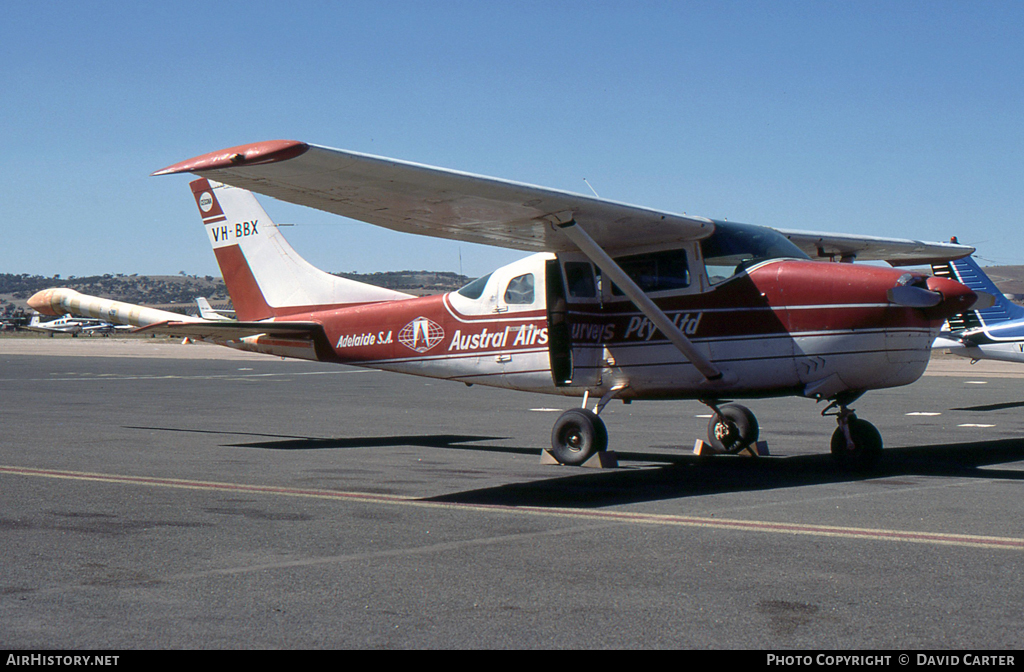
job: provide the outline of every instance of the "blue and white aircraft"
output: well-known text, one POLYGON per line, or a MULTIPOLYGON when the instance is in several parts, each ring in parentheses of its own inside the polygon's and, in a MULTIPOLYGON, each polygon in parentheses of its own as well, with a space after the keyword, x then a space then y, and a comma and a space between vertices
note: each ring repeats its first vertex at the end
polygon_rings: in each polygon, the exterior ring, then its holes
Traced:
POLYGON ((982 359, 988 359, 1024 363, 1024 307, 1011 302, 996 286, 972 257, 968 256, 957 260, 932 265, 933 274, 961 282, 983 298, 992 297, 984 308, 981 298, 975 308, 951 317, 933 344, 933 348, 946 349, 952 354, 970 358, 973 362, 982 359))

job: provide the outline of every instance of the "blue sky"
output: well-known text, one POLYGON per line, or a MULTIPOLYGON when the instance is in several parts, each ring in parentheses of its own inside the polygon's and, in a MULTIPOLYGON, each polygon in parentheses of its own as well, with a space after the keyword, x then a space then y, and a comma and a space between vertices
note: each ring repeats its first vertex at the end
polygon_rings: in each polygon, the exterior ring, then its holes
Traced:
MULTIPOLYGON (((192 156, 239 144, 280 138, 338 147, 589 194, 584 178, 605 198, 667 210, 779 227, 941 240, 957 235, 989 263, 1024 264, 1024 67, 1024 2, 927 1, 713 2, 448 2, 304 2, 284 3, 4 2, 0 33, 0 272, 79 276, 102 273, 219 274, 188 189, 189 176, 150 177, 150 172, 192 156)), ((399 234, 263 198, 265 208, 301 254, 325 271, 460 270, 473 277, 522 255, 517 252, 399 234)))

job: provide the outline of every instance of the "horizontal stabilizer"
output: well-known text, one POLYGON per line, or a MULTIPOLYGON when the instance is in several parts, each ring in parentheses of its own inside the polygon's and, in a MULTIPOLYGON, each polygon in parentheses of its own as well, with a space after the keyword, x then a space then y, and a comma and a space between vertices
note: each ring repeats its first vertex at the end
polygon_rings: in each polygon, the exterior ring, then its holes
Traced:
POLYGON ((322 328, 320 324, 313 322, 244 322, 222 321, 196 322, 168 321, 149 325, 136 330, 132 333, 153 333, 218 342, 237 340, 247 337, 262 335, 291 338, 313 338, 322 328))

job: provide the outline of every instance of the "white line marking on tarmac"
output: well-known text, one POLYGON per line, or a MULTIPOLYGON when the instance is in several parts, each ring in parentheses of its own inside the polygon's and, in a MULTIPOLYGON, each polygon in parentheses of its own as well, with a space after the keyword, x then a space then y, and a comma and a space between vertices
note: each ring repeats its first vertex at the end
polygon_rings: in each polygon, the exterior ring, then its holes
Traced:
POLYGON ((319 371, 294 372, 215 374, 186 376, 182 375, 132 375, 110 374, 92 374, 78 375, 51 373, 51 377, 65 375, 70 377, 38 378, 0 378, 0 382, 7 381, 36 382, 42 381, 49 382, 101 382, 139 380, 170 380, 184 379, 199 380, 222 379, 257 378, 327 375, 342 375, 375 373, 379 371, 365 369, 355 370, 319 371))
POLYGON ((983 424, 967 423, 959 424, 958 427, 979 428, 989 428, 996 426, 993 424, 983 424))
POLYGON ((607 524, 636 524, 669 527, 692 527, 733 531, 893 541, 1024 551, 1024 538, 985 536, 955 533, 925 532, 909 530, 879 529, 681 515, 647 513, 601 509, 567 509, 550 507, 449 503, 392 495, 201 481, 82 472, 9 466, 0 466, 0 474, 61 479, 192 490, 223 491, 344 501, 383 505, 541 516, 569 518, 607 524))
POLYGON ((938 416, 942 414, 939 412, 910 412, 905 414, 907 416, 938 416))

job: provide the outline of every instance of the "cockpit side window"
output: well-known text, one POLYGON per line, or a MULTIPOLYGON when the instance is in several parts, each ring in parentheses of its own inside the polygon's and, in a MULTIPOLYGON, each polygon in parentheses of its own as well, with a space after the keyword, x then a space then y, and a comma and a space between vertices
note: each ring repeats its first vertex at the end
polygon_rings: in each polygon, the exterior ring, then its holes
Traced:
POLYGON ((535 281, 533 273, 518 276, 510 280, 507 286, 504 296, 504 303, 511 305, 521 305, 534 303, 535 293, 535 281))
POLYGON ((700 243, 708 279, 711 284, 717 284, 740 273, 751 265, 772 259, 781 258, 810 259, 807 255, 781 234, 769 228, 741 224, 716 222, 714 234, 700 243))
POLYGON ((593 298, 597 296, 596 286, 592 265, 588 262, 566 262, 564 265, 569 294, 572 298, 593 298))

